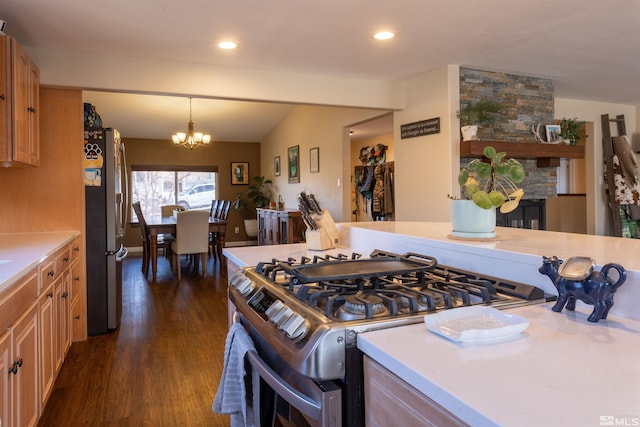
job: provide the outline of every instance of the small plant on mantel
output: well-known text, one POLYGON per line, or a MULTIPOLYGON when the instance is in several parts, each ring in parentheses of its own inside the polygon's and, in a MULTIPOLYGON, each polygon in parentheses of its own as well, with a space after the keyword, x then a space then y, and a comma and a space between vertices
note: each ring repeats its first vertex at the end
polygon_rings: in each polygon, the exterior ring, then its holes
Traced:
POLYGON ((481 126, 492 126, 497 123, 497 119, 496 115, 502 108, 500 104, 496 102, 488 100, 483 101, 479 101, 475 103, 470 102, 462 109, 457 112, 457 116, 460 120, 460 126, 466 126, 474 125, 481 126))
POLYGON ((486 146, 483 152, 485 159, 474 159, 462 168, 458 176, 458 183, 462 187, 464 196, 470 199, 478 206, 484 209, 499 208, 501 213, 508 213, 516 209, 524 193, 523 189, 516 185, 525 179, 525 171, 520 162, 513 158, 505 159, 506 152, 497 152, 493 146, 486 146))
MULTIPOLYGON (((581 133, 584 133, 585 121, 580 121, 576 118, 563 118, 560 123, 561 130, 559 135, 563 140, 568 140, 570 145, 577 145, 577 142, 581 135, 581 133)), ((584 135, 585 139, 588 135, 584 135)))

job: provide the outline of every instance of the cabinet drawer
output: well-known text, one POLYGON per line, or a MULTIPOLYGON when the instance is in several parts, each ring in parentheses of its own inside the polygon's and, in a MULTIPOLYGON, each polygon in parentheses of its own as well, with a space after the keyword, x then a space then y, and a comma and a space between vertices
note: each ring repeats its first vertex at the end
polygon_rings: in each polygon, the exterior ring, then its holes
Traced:
POLYGON ((70 262, 72 262, 78 259, 80 251, 80 242, 79 238, 75 238, 69 245, 70 257, 70 262))
POLYGON ((70 246, 68 245, 61 249, 56 253, 55 258, 55 273, 58 277, 65 269, 69 267, 71 260, 70 246))
POLYGON ((13 286, 9 292, 3 294, 0 300, 0 330, 4 330, 10 325, 28 308, 30 304, 36 300, 38 288, 38 277, 35 270, 24 277, 20 282, 13 286))
POLYGON ((38 290, 38 294, 43 290, 48 288, 54 282, 56 278, 55 257, 50 257, 39 265, 40 286, 38 290))
POLYGON ((79 295, 81 290, 80 285, 81 264, 78 262, 74 262, 71 267, 71 297, 72 299, 79 295))

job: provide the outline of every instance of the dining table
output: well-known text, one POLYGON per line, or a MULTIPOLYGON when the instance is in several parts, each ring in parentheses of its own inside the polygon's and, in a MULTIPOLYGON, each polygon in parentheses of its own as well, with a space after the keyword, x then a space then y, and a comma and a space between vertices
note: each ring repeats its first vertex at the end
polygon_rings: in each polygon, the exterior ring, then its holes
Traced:
MULTIPOLYGON (((150 249, 152 273, 152 280, 156 282, 157 270, 157 236, 160 234, 176 234, 176 218, 173 216, 153 216, 147 219, 147 223, 150 239, 150 249)), ((219 244, 216 249, 218 257, 223 268, 225 265, 222 256, 222 249, 225 245, 225 237, 227 221, 217 218, 209 217, 209 232, 218 233, 219 244)))

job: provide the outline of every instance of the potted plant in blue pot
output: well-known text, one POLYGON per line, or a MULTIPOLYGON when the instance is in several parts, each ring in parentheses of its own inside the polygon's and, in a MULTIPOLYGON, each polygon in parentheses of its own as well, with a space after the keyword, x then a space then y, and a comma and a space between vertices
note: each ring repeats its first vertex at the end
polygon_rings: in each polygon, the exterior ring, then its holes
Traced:
POLYGON ((458 177, 458 182, 461 186, 463 199, 454 199, 451 203, 451 219, 453 230, 451 234, 455 237, 472 238, 495 238, 496 209, 500 208, 500 213, 508 213, 517 208, 525 192, 517 185, 525 179, 525 171, 520 162, 512 158, 506 159, 506 152, 497 152, 493 146, 486 146, 483 151, 484 158, 473 160, 460 170, 458 177))

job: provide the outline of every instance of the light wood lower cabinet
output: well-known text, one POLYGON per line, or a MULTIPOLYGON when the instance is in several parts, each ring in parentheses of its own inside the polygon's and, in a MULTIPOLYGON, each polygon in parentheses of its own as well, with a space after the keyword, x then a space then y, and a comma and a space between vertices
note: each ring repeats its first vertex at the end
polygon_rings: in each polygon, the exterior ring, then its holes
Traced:
MULTIPOLYGON (((27 310, 23 313, 0 339, 0 366, 2 374, 0 382, 0 417, 2 421, 2 426, 36 426, 39 415, 38 378, 38 315, 37 304, 34 300, 27 310)), ((32 279, 37 280, 34 274, 32 279)))
POLYGON ((43 290, 38 300, 40 337, 40 369, 39 373, 40 381, 40 404, 43 408, 54 386, 56 374, 55 357, 56 318, 55 314, 54 293, 54 285, 53 283, 43 290))
POLYGON ((71 253, 71 246, 66 246, 40 265, 39 272, 41 283, 41 289, 38 300, 40 333, 40 404, 43 409, 50 394, 57 375, 62 366, 63 361, 70 346, 72 333, 71 308, 71 287, 73 268, 71 253))
POLYGON ((67 245, 58 251, 12 285, 0 291, 0 378, 0 427, 16 427, 35 426, 53 388, 54 383, 71 343, 72 327, 71 289, 74 266, 71 245, 67 245))
POLYGON ((367 427, 409 426, 416 427, 424 426, 437 427, 468 426, 464 422, 438 404, 370 358, 364 355, 365 422, 367 427))

